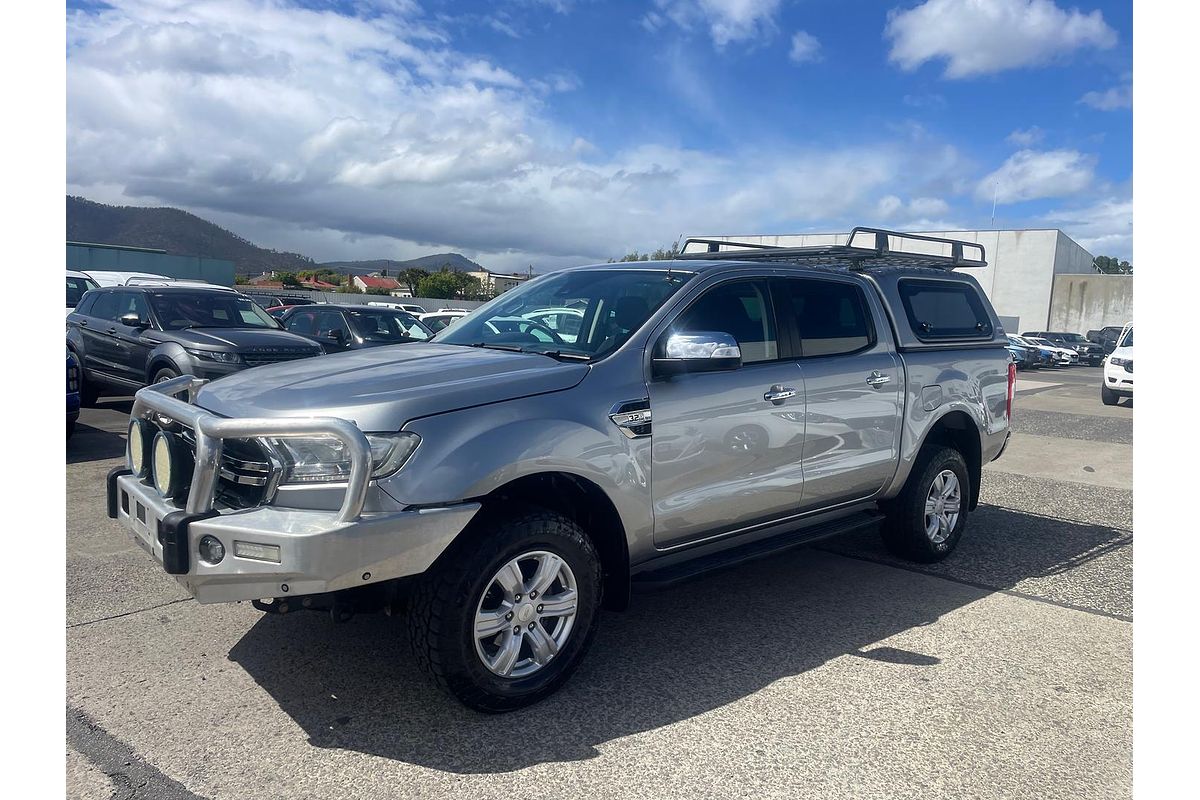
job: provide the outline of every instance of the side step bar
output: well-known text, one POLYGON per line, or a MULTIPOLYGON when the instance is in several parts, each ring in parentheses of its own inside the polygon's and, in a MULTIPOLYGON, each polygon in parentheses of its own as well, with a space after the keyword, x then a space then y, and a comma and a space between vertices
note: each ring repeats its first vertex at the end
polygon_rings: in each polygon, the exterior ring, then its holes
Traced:
POLYGON ((687 560, 639 572, 632 576, 632 588, 636 591, 656 591, 716 571, 772 555, 826 538, 879 526, 884 517, 879 511, 866 510, 825 522, 785 532, 687 560))

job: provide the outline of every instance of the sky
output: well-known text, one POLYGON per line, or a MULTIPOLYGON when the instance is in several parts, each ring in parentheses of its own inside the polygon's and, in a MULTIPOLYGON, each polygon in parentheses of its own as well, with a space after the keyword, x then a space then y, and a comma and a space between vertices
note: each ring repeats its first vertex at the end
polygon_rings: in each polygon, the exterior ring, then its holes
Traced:
POLYGON ((1094 254, 1132 259, 1132 3, 1059 4, 1053 0, 650 0, 644 3, 585 0, 343 0, 70 0, 67 4, 67 192, 104 203, 184 207, 264 247, 301 252, 320 261, 409 257, 454 250, 498 270, 545 270, 665 247, 682 235, 835 232, 861 224, 902 229, 1061 228, 1094 254))

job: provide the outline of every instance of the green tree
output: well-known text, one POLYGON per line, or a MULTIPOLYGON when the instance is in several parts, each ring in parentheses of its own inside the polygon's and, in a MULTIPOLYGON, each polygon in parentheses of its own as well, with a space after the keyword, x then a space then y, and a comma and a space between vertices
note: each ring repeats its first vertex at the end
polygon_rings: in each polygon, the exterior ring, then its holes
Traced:
POLYGON ((416 296, 440 299, 450 299, 458 296, 463 285, 459 274, 446 270, 428 275, 420 280, 417 287, 416 296))
POLYGON ((430 273, 426 270, 419 268, 410 268, 404 270, 397 275, 397 281, 406 286, 413 295, 417 297, 418 287, 421 280, 429 276, 430 273))
POLYGON ((655 260, 670 260, 676 258, 680 251, 678 239, 668 248, 657 248, 653 253, 641 254, 635 250, 617 259, 609 259, 607 263, 614 263, 633 262, 655 260))
POLYGON ((248 276, 237 274, 235 277, 235 285, 245 285, 249 284, 249 280, 248 276))
POLYGON ((341 293, 361 294, 363 293, 354 283, 352 279, 338 286, 338 288, 334 291, 341 293))
POLYGON ((278 273, 278 277, 284 287, 289 287, 296 288, 301 287, 301 282, 295 273, 287 272, 278 273))
POLYGON ((1107 256, 1096 256, 1093 262, 1093 266, 1098 272, 1106 274, 1132 274, 1132 266, 1130 262, 1107 256))

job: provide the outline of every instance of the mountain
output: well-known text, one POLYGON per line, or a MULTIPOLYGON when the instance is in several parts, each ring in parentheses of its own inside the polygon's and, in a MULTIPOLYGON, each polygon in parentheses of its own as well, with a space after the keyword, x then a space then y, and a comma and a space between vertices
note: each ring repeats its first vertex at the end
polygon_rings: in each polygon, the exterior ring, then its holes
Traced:
POLYGON ((352 274, 362 274, 385 270, 392 276, 406 269, 419 268, 431 272, 439 271, 444 265, 456 272, 468 272, 484 270, 482 266, 458 253, 440 253, 407 260, 374 260, 325 262, 320 265, 324 268, 335 269, 340 272, 352 274))
POLYGON ((233 261, 239 274, 255 274, 271 270, 293 271, 316 268, 316 261, 304 255, 261 248, 236 234, 186 211, 168 207, 109 206, 80 197, 66 196, 67 240, 160 249, 172 254, 196 255, 233 261))

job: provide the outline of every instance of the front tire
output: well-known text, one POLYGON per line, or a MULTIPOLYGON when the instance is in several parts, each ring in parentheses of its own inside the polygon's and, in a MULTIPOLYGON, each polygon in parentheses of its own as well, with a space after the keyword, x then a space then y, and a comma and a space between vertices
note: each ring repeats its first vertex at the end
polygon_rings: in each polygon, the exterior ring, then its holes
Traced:
POLYGON ((1118 394, 1110 389, 1106 385, 1101 385, 1101 399, 1103 404, 1107 406, 1114 406, 1118 404, 1120 398, 1118 394))
POLYGON ((881 531, 884 544, 890 552, 903 558, 923 563, 932 563, 944 559, 955 549, 966 527, 970 484, 965 460, 957 450, 945 446, 928 451, 920 458, 901 495, 884 509, 886 516, 881 531))
POLYGON ((179 372, 171 368, 162 368, 157 371, 154 376, 152 382, 154 384, 161 383, 174 378, 179 377, 179 372))
POLYGON ((410 642, 419 665, 444 690, 468 707, 491 713, 505 712, 531 705, 555 692, 572 674, 590 644, 598 622, 602 589, 600 561, 592 542, 575 522, 546 510, 526 509, 507 514, 490 516, 473 522, 472 528, 414 587, 407 619, 410 642))

